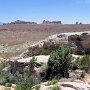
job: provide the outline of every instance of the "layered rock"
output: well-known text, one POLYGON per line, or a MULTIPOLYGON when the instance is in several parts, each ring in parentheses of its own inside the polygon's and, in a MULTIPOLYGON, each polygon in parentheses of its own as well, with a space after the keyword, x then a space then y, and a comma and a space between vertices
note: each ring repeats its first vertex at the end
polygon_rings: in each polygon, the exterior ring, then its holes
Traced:
POLYGON ((50 36, 46 39, 38 42, 39 43, 34 44, 30 47, 29 47, 28 51, 24 52, 21 56, 25 57, 38 55, 43 54, 41 53, 45 50, 48 50, 50 52, 56 50, 60 45, 61 44, 62 44, 66 47, 71 47, 74 51, 75 54, 81 54, 90 53, 90 32, 88 31, 89 32, 84 31, 86 32, 79 32, 65 33, 58 34, 50 36))

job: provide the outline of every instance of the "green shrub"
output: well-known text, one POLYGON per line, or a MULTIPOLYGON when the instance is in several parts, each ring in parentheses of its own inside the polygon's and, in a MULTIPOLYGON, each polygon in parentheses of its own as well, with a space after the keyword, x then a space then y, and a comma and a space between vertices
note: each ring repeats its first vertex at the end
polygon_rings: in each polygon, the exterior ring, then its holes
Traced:
POLYGON ((49 73, 47 73, 48 69, 48 64, 43 64, 40 69, 40 75, 42 80, 46 79, 46 75, 49 73))
POLYGON ((72 69, 75 70, 80 68, 81 60, 82 59, 78 58, 73 62, 72 63, 72 69))
POLYGON ((41 55, 50 55, 50 50, 48 49, 44 49, 41 51, 41 55))
POLYGON ((38 84, 35 86, 35 90, 40 90, 41 85, 39 84, 38 84))
POLYGON ((5 86, 7 87, 11 87, 11 83, 6 83, 5 86))
POLYGON ((29 75, 33 75, 34 68, 36 63, 37 59, 33 56, 28 65, 29 71, 29 75))
POLYGON ((0 83, 1 85, 5 85, 5 84, 10 82, 11 84, 14 80, 14 77, 11 73, 11 67, 9 62, 2 62, 0 65, 0 83), (2 69, 6 68, 5 69, 5 70, 2 69))
POLYGON ((48 67, 48 65, 47 64, 43 64, 40 68, 40 73, 43 73, 47 71, 48 67))
POLYGON ((7 71, 3 73, 3 77, 6 81, 6 83, 10 82, 8 83, 14 83, 15 81, 15 77, 14 79, 13 73, 12 75, 10 71, 7 71))
POLYGON ((0 85, 5 85, 6 82, 7 84, 7 80, 4 78, 3 77, 0 81, 0 85))
POLYGON ((23 78, 21 81, 20 81, 15 84, 19 87, 16 88, 19 88, 21 90, 31 90, 31 88, 35 85, 39 83, 39 81, 36 77, 32 76, 28 77, 23 78))
POLYGON ((48 70, 47 74, 49 73, 51 75, 48 75, 51 79, 55 78, 59 78, 58 79, 62 77, 68 77, 69 75, 68 71, 72 68, 71 67, 72 62, 71 64, 72 60, 72 50, 69 48, 64 48, 63 44, 60 48, 59 46, 59 49, 54 52, 51 53, 48 63, 48 67, 49 71, 48 70))
POLYGON ((51 84, 53 85, 59 82, 57 81, 59 80, 52 80, 51 84))
POLYGON ((11 90, 11 88, 5 87, 4 90, 11 90))
POLYGON ((90 56, 88 55, 84 55, 84 57, 80 59, 81 58, 77 58, 73 63, 73 68, 75 69, 79 68, 80 69, 84 69, 85 71, 85 69, 90 67, 90 56))
POLYGON ((9 62, 1 62, 0 65, 0 79, 2 79, 3 78, 2 71, 5 67, 9 67, 10 66, 9 62))
POLYGON ((15 80, 16 82, 20 82, 23 78, 23 75, 21 74, 17 71, 16 72, 14 75, 15 80))
POLYGON ((90 56, 88 55, 86 55, 81 59, 80 68, 84 69, 85 68, 90 67, 90 56))
POLYGON ((51 81, 48 81, 47 86, 50 86, 51 85, 51 81))
POLYGON ((53 84, 53 88, 52 86, 50 90, 61 90, 61 89, 58 84, 55 84, 54 86, 53 84))
POLYGON ((18 84, 16 84, 15 90, 21 90, 21 86, 18 84))

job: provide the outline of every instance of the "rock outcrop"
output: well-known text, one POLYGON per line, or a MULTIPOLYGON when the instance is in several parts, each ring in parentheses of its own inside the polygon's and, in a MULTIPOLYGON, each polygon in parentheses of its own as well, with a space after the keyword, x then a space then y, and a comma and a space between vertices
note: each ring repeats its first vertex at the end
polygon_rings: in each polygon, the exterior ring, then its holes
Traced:
POLYGON ((79 32, 65 33, 58 34, 50 36, 46 39, 38 42, 39 43, 34 44, 30 47, 29 47, 28 51, 27 51, 22 54, 21 55, 21 56, 26 57, 28 57, 29 55, 29 57, 34 55, 38 55, 42 54, 40 55, 44 54, 42 52, 45 50, 50 52, 57 49, 60 45, 60 44, 64 44, 65 47, 71 47, 73 50, 75 54, 81 54, 90 53, 90 32, 89 31, 87 32, 79 32))
MULTIPOLYGON (((40 85, 40 89, 38 90, 51 90, 52 87, 56 85, 61 89, 59 90, 89 90, 90 89, 90 85, 89 84, 82 81, 78 81, 80 82, 59 82, 54 85, 48 85, 48 82, 42 83, 40 85)), ((32 90, 36 90, 34 88, 36 87, 34 86, 32 90)), ((56 89, 55 88, 55 90, 56 90, 56 89)))

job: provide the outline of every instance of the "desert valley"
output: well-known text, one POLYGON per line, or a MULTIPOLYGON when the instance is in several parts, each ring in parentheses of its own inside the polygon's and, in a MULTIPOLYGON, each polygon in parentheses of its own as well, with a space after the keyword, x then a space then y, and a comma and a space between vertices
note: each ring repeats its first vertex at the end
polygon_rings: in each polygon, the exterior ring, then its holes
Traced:
POLYGON ((16 21, 14 22, 9 23, 1 25, 0 26, 0 90, 90 90, 90 24, 81 24, 83 23, 77 24, 63 24, 59 21, 54 21, 50 22, 44 21, 40 24, 38 24, 34 22, 26 22, 16 21))

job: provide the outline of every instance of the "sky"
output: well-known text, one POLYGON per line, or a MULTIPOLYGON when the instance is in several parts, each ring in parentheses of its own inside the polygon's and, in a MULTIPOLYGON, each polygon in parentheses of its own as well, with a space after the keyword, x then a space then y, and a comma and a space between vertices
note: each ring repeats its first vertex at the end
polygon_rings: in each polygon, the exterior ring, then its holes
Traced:
POLYGON ((75 23, 76 21, 84 23, 90 23, 90 0, 0 0, 0 22, 9 22, 17 20, 32 21, 40 23, 44 20, 48 20, 53 21, 55 20, 62 21, 62 23, 75 23))

